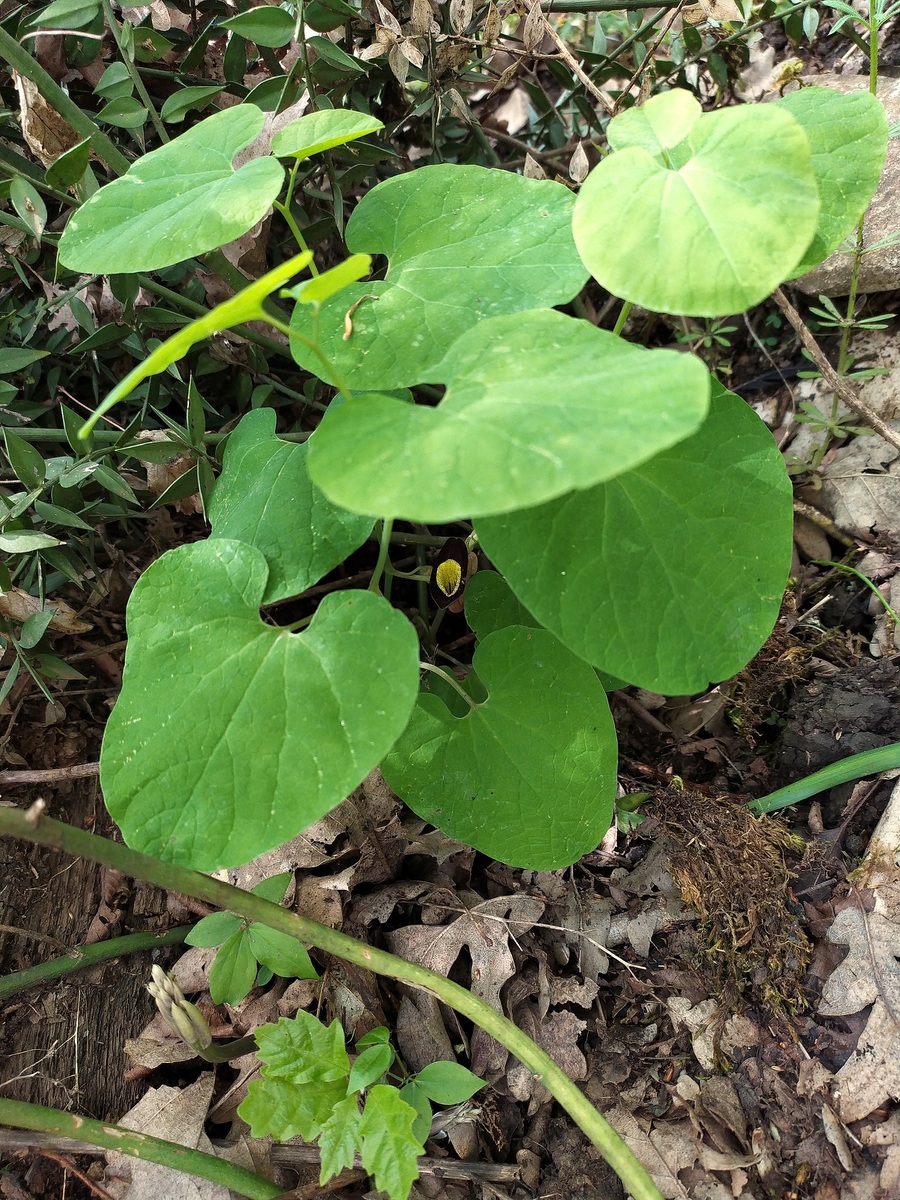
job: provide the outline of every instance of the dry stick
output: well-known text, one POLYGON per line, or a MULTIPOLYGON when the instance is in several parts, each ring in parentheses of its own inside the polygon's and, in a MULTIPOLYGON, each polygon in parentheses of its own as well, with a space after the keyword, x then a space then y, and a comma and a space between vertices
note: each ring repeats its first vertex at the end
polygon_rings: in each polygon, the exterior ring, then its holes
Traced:
POLYGON ((94 777, 99 774, 100 762, 90 762, 82 764, 74 764, 68 767, 42 770, 8 770, 0 772, 0 786, 20 784, 49 784, 82 778, 94 777))
POLYGON ((590 93, 604 108, 608 115, 613 115, 615 111, 615 103, 610 95, 601 88, 597 86, 571 52, 562 38, 547 18, 544 16, 544 24, 548 33, 558 48, 561 56, 568 66, 590 93))
MULTIPOLYGON (((270 902, 261 897, 192 870, 139 853, 127 847, 43 816, 43 804, 37 802, 28 812, 0 806, 0 833, 60 849, 108 866, 161 887, 187 893, 251 921, 257 921, 355 965, 429 992, 449 1007, 475 1023, 519 1059, 567 1111, 616 1172, 626 1189, 638 1200, 662 1200, 661 1193, 640 1161, 558 1063, 511 1021, 467 989, 445 977, 270 902)), ((12 1121, 6 1113, 11 1103, 0 1101, 0 1121, 34 1128, 32 1121, 12 1121)))
POLYGON ((900 450, 900 434, 889 427, 859 396, 857 390, 849 380, 840 377, 830 363, 799 314, 779 287, 772 293, 772 297, 784 313, 818 368, 824 380, 847 406, 870 425, 884 440, 900 450))
POLYGON ((78 1179, 100 1200, 113 1200, 111 1194, 97 1182, 93 1180, 83 1172, 73 1163, 61 1154, 38 1146, 37 1153, 41 1156, 57 1164, 63 1171, 71 1173, 78 1179))
MULTIPOLYGON (((521 1181, 522 1170, 520 1164, 477 1163, 430 1157, 420 1157, 416 1164, 420 1173, 447 1179, 478 1180, 509 1183, 521 1181)), ((271 1161, 279 1166, 294 1167, 301 1164, 319 1164, 321 1160, 320 1149, 315 1146, 286 1144, 271 1146, 271 1161)), ((357 1153, 354 1164, 357 1168, 361 1165, 361 1158, 357 1153)))

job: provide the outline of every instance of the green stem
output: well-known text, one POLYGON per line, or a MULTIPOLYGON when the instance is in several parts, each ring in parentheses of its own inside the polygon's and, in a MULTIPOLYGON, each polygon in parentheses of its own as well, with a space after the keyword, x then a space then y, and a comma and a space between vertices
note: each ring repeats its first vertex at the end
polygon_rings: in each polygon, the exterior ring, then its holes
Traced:
POLYGON ((613 332, 615 336, 620 336, 633 306, 633 302, 625 301, 620 312, 614 327, 613 332))
POLYGON ((379 542, 379 551, 368 590, 376 593, 380 592, 380 585, 388 560, 390 540, 393 524, 393 519, 385 519, 382 523, 379 542))
POLYGON ((284 1193, 281 1187, 227 1160, 122 1127, 55 1109, 8 1099, 0 1099, 0 1122, 9 1126, 69 1137, 80 1142, 127 1154, 138 1159, 155 1163, 214 1182, 252 1200, 273 1200, 284 1193))
POLYGON ((170 139, 167 131, 158 114, 146 88, 134 61, 126 52, 122 43, 120 27, 115 19, 110 0, 101 0, 104 16, 120 54, 122 60, 140 98, 147 110, 151 121, 161 141, 166 144, 170 139))
POLYGON ((811 560, 812 565, 818 565, 828 567, 851 574, 870 589, 883 606, 887 613, 898 627, 900 627, 900 617, 881 593, 873 580, 852 566, 827 560, 811 560))
POLYGON ((340 377, 327 356, 317 343, 299 332, 286 323, 274 317, 268 312, 264 311, 261 317, 290 339, 298 341, 317 356, 324 367, 330 379, 348 401, 352 399, 352 394, 340 377))
POLYGON ((117 957, 143 950, 182 943, 192 926, 183 925, 162 933, 146 932, 131 934, 75 948, 72 953, 0 978, 0 1001, 6 1000, 18 993, 39 984, 60 978, 71 973, 117 957))
POLYGON ((558 1064, 513 1023, 463 987, 430 970, 363 943, 347 935, 209 876, 137 853, 127 847, 48 818, 34 817, 14 808, 0 807, 0 833, 49 846, 113 867, 129 875, 210 903, 251 921, 257 921, 362 968, 430 992, 449 1007, 474 1022, 518 1058, 555 1097, 594 1144, 636 1200, 662 1200, 661 1194, 637 1158, 558 1064))
MULTIPOLYGON (((284 204, 276 200, 273 203, 273 207, 280 213, 288 225, 301 251, 309 251, 309 247, 290 210, 288 204, 284 204)), ((309 265, 309 270, 313 276, 319 276, 319 271, 313 259, 311 259, 309 265)))
POLYGON ((476 709, 477 705, 473 699, 462 687, 457 679, 441 668, 433 664, 424 661, 420 661, 419 665, 421 669, 426 670, 440 677, 460 695, 464 699, 471 710, 476 709))
POLYGON ((749 804, 750 810, 758 814, 775 812, 836 786, 870 775, 893 769, 900 768, 900 743, 894 743, 847 757, 808 776, 749 804))
POLYGON ((128 170, 129 164, 128 160, 111 140, 70 98, 44 69, 7 31, 0 27, 0 55, 14 70, 34 83, 43 97, 69 124, 83 138, 89 138, 93 149, 115 174, 123 174, 128 170))

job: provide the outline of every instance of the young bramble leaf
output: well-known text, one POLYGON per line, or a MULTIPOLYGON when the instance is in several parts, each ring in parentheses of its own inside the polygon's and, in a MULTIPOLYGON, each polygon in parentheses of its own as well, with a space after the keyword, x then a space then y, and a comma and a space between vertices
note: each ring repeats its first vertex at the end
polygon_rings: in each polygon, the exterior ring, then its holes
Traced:
POLYGON ((222 944, 210 968, 209 983, 211 997, 216 1004, 226 1003, 234 1005, 240 1003, 248 994, 254 985, 257 971, 257 963, 247 937, 247 931, 239 929, 222 944))
POLYGON ((412 1127, 416 1117, 416 1111, 401 1098, 397 1089, 386 1085, 376 1085, 367 1093, 365 1106, 359 1126, 363 1166, 374 1176, 376 1187, 388 1193, 390 1200, 406 1200, 413 1182, 418 1176, 417 1159, 425 1150, 412 1134, 412 1127))
POLYGON ((512 627, 489 634, 476 649, 472 667, 487 690, 487 699, 459 719, 435 696, 423 692, 407 728, 381 766, 386 781, 418 815, 454 837, 505 863, 535 869, 554 869, 571 864, 597 846, 610 824, 616 781, 617 747, 614 727, 603 688, 592 669, 546 630, 512 627))
POLYGON ((623 146, 593 169, 580 190, 573 221, 574 238, 584 262, 598 282, 618 296, 656 311, 699 316, 717 316, 739 312, 761 301, 799 265, 817 229, 819 201, 808 138, 786 109, 773 105, 744 105, 702 115, 676 88, 647 100, 642 117, 626 113, 614 118, 609 127, 610 143, 623 146), (648 149, 652 138, 658 142, 658 150, 648 149))
POLYGON ((710 414, 698 433, 633 470, 595 488, 565 496, 546 505, 480 521, 477 529, 484 548, 523 604, 579 656, 623 680, 666 694, 694 693, 741 670, 766 639, 777 617, 791 557, 792 517, 791 486, 781 456, 767 428, 744 402, 716 384, 710 414))
POLYGON ((351 1069, 348 1086, 348 1092, 355 1093, 364 1090, 384 1075, 392 1065, 395 1055, 392 1047, 386 1044, 380 1044, 371 1046, 363 1050, 357 1057, 351 1069))
POLYGON ((356 395, 327 416, 310 447, 309 466, 312 479, 335 503, 358 511, 426 522, 451 520, 515 510, 616 475, 696 431, 708 411, 709 373, 698 358, 668 350, 643 350, 589 324, 547 309, 485 320, 459 338, 429 377, 447 384, 447 394, 437 407, 414 405, 383 395, 356 395))
POLYGON ((359 1132, 361 1116, 357 1095, 353 1094, 336 1105, 330 1119, 323 1125, 319 1138, 319 1149, 321 1157, 320 1183, 323 1184, 346 1168, 353 1167, 355 1155, 360 1149, 360 1136, 359 1132))
POLYGON ((209 513, 213 537, 230 538, 256 546, 265 556, 270 570, 262 602, 269 603, 298 593, 315 583, 364 543, 372 531, 373 519, 352 513, 333 504, 310 480, 307 463, 311 443, 288 443, 275 434, 275 412, 270 409, 259 409, 246 414, 231 435, 224 456, 223 469, 213 492, 209 513))
POLYGON ((374 1045, 386 1044, 390 1041, 391 1031, 386 1027, 381 1026, 373 1029, 357 1040, 356 1045, 357 1049, 362 1049, 374 1045))
POLYGON ((485 1086, 485 1082, 459 1063, 446 1061, 438 1061, 427 1065, 415 1076, 415 1083, 431 1100, 440 1105, 449 1105, 461 1103, 473 1096, 485 1086))
POLYGON ((260 1060, 265 1064, 264 1075, 266 1079, 285 1078, 298 1085, 323 1081, 346 1080, 350 1070, 350 1063, 345 1049, 343 1032, 337 1020, 327 1026, 311 1014, 301 1010, 292 1018, 283 1018, 275 1024, 261 1027, 256 1032, 260 1060))
POLYGON ((330 1081, 318 1079, 297 1085, 291 1078, 273 1077, 256 1081, 250 1084, 247 1097, 239 1106, 238 1113, 251 1127, 252 1137, 259 1138, 269 1135, 281 1142, 299 1136, 306 1142, 314 1141, 331 1118, 336 1106, 346 1099, 346 1078, 330 1081))
POLYGON ((241 929, 243 923, 241 918, 231 913, 225 912, 216 912, 208 915, 196 923, 185 938, 186 945, 209 948, 222 945, 230 937, 241 929))
POLYGON ((318 975, 305 948, 295 939, 289 935, 259 923, 254 923, 249 926, 247 933, 248 942, 257 960, 279 976, 286 978, 315 979, 318 975))
POLYGON ((272 157, 255 158, 236 171, 231 166, 235 154, 254 140, 262 128, 265 114, 253 106, 239 105, 210 116, 175 139, 138 159, 124 176, 106 185, 72 214, 57 247, 61 262, 74 271, 100 274, 156 270, 209 251, 241 236, 263 217, 278 194, 284 177, 283 167, 272 157))
MULTIPOLYGON (((346 386, 363 390, 387 390, 434 379, 432 370, 458 336, 487 317, 564 303, 576 296, 587 277, 572 240, 571 221, 573 198, 565 186, 474 166, 437 165, 396 176, 374 187, 360 202, 347 224, 346 241, 349 251, 386 254, 391 261, 386 279, 351 286, 323 304, 317 319, 298 305, 291 321, 297 331, 316 339, 346 386), (356 301, 370 293, 378 297, 362 302, 352 315, 352 334, 346 338, 345 316, 356 301)), ((291 349, 300 364, 324 379, 327 375, 318 356, 294 341, 291 349)))
POLYGON ((366 114, 348 110, 334 109, 309 113, 290 123, 275 134, 272 140, 272 154, 283 157, 289 156, 302 159, 346 143, 385 128, 381 121, 366 114))
POLYGON ((403 614, 370 591, 340 591, 325 596, 308 628, 296 634, 262 623, 258 610, 268 572, 261 552, 245 544, 216 538, 171 550, 149 568, 137 584, 128 605, 129 648, 122 691, 108 724, 101 759, 101 779, 107 805, 131 846, 205 870, 241 863, 297 834, 342 800, 379 762, 406 725, 418 687, 418 643, 412 627, 403 614))

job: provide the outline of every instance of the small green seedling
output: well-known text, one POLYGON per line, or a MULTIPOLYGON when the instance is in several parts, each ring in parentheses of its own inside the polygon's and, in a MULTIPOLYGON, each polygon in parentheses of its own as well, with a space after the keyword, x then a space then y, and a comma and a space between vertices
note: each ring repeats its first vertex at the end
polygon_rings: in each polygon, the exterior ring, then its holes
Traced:
MULTIPOLYGON (((214 1002, 235 1005, 241 1002, 255 985, 263 986, 276 975, 287 978, 316 979, 318 975, 305 949, 295 939, 257 922, 245 922, 230 912, 215 912, 201 919, 184 940, 188 945, 200 947, 220 947, 210 969, 210 993, 214 1002)), ((253 893, 275 903, 282 902, 291 878, 291 873, 287 872, 261 881, 252 889, 253 893)))

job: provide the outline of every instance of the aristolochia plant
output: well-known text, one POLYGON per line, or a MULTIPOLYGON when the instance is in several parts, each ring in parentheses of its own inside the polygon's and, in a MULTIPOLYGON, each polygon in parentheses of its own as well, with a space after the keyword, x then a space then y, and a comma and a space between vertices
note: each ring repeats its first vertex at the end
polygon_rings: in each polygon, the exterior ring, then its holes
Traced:
MULTIPOLYGON (((129 648, 122 693, 107 727, 101 766, 106 804, 132 847, 203 870, 241 863, 283 841, 324 815, 380 763, 391 786, 421 817, 504 862, 539 869, 564 867, 595 847, 611 822, 617 743, 604 688, 631 683, 668 694, 697 691, 742 669, 766 638, 776 619, 790 560, 791 489, 779 452, 763 423, 689 354, 640 348, 554 308, 574 300, 590 275, 627 302, 670 313, 714 317, 742 310, 825 257, 852 231, 877 185, 887 145, 885 114, 875 98, 811 88, 774 103, 705 114, 688 93, 668 91, 609 123, 610 153, 588 177, 577 199, 563 186, 476 167, 428 166, 383 182, 362 198, 346 228, 347 262, 280 295, 294 306, 289 332, 297 361, 340 393, 314 434, 303 443, 282 441, 271 410, 249 412, 231 436, 210 505, 211 538, 165 553, 138 581, 128 611, 129 648), (420 677, 420 641, 413 623, 378 590, 395 521, 447 527, 479 544, 497 572, 479 572, 468 586, 465 611, 478 642, 468 679, 420 677), (328 593, 303 629, 276 628, 260 620, 259 607, 308 589, 367 540, 375 527, 382 547, 372 587, 328 593), (384 279, 364 280, 374 253, 389 260, 384 279)), ((270 155, 233 170, 230 161, 262 128, 263 113, 245 104, 219 113, 138 162, 75 212, 58 245, 61 261, 77 271, 122 273, 162 268, 242 235, 271 208, 285 185, 281 163, 372 130, 371 121, 345 113, 315 113, 280 132, 270 155)), ((310 261, 303 253, 162 346, 109 396, 103 410, 211 331, 265 314, 262 301, 310 261)))

